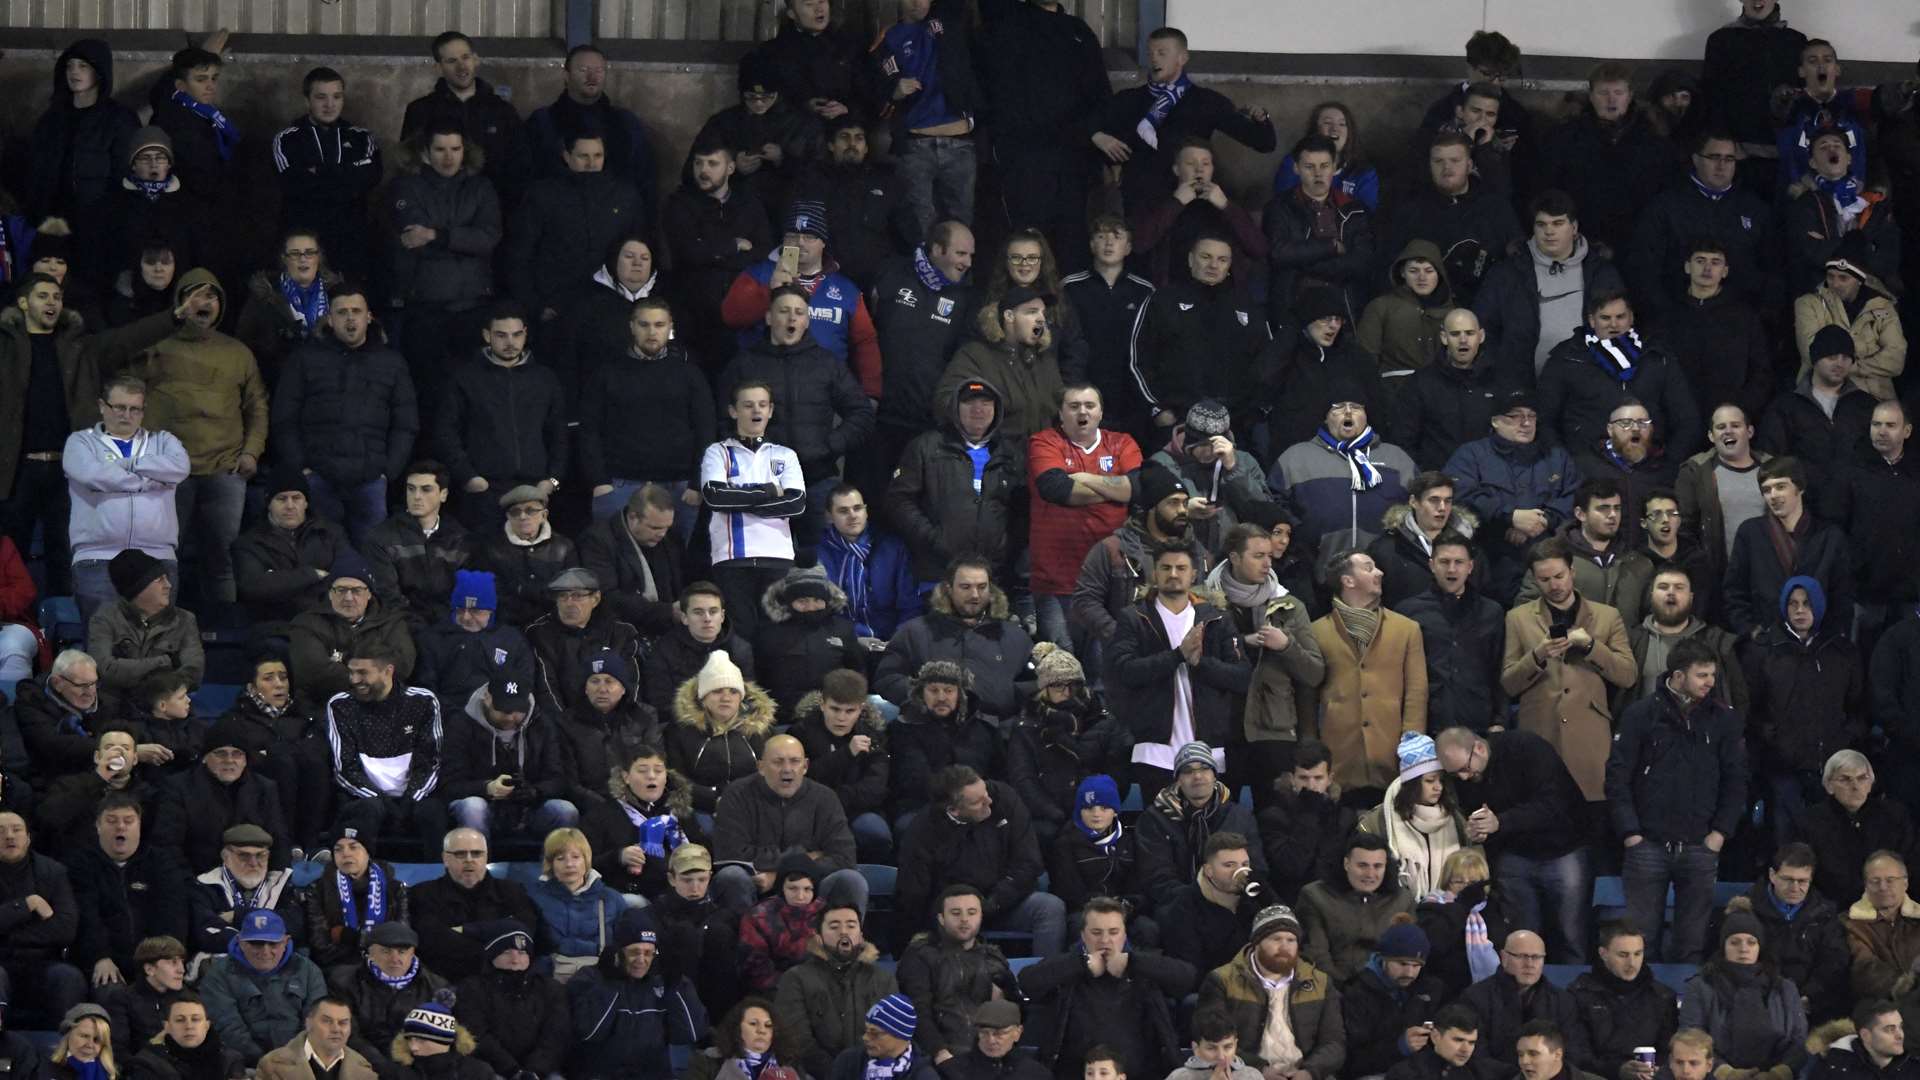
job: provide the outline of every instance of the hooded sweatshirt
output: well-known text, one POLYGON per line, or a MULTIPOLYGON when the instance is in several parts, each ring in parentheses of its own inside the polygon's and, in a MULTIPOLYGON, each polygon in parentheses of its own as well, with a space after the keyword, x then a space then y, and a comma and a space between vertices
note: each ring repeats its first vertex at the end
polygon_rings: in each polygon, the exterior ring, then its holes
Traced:
MULTIPOLYGON (((241 342, 215 329, 205 329, 188 319, 171 336, 153 347, 134 367, 148 384, 146 429, 172 433, 188 449, 193 477, 235 472, 242 454, 259 460, 265 452, 269 413, 266 388, 251 351, 241 342)), ((174 302, 177 307, 196 286, 207 285, 219 299, 223 315, 230 300, 213 272, 197 268, 182 274, 174 290, 174 302)))
POLYGON ((1548 356, 1565 336, 1584 322, 1585 271, 1584 264, 1590 250, 1586 237, 1576 236, 1574 249, 1566 259, 1553 259, 1541 251, 1536 240, 1528 239, 1526 248, 1531 258, 1539 297, 1540 332, 1534 349, 1533 370, 1536 377, 1545 365, 1548 356))
POLYGON ((1433 363, 1441 350, 1441 325, 1447 312, 1453 308, 1453 290, 1448 279, 1445 260, 1438 246, 1428 239, 1416 239, 1409 242, 1395 258, 1388 275, 1389 292, 1368 303, 1356 332, 1360 345, 1375 356, 1383 374, 1417 370, 1433 363), (1402 277, 1407 262, 1423 259, 1434 267, 1438 275, 1436 289, 1425 297, 1417 296, 1402 277))
POLYGON ((29 218, 37 222, 52 214, 70 218, 114 190, 125 169, 120 147, 139 127, 135 112, 113 99, 114 84, 113 57, 109 43, 96 37, 74 41, 54 60, 50 104, 35 125, 30 146, 30 176, 26 192, 29 218), (71 59, 83 60, 93 68, 98 80, 98 95, 92 107, 75 108, 64 70, 71 59))

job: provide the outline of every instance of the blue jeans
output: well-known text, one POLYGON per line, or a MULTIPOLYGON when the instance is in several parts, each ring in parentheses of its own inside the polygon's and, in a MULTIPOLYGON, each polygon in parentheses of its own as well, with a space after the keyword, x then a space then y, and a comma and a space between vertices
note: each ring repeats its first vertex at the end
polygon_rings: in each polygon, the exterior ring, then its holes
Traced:
POLYGON ((11 684, 30 677, 38 651, 38 642, 33 632, 24 625, 16 624, 0 624, 0 683, 11 684))
POLYGON ((383 476, 338 490, 317 471, 306 476, 311 494, 311 507, 315 513, 344 526, 356 551, 364 549, 366 533, 387 519, 388 482, 383 476))
POLYGON ((903 199, 917 226, 916 238, 924 238, 936 222, 951 219, 966 224, 972 224, 977 158, 974 143, 970 138, 937 136, 909 136, 893 145, 899 174, 903 182, 903 199))
POLYGON ((612 478, 613 490, 607 494, 592 496, 591 515, 595 522, 603 521, 621 512, 634 494, 650 482, 671 491, 675 500, 674 528, 684 542, 690 540, 698 517, 699 507, 686 504, 681 497, 689 485, 687 481, 653 481, 612 478))
MULTIPOLYGON (((741 865, 729 864, 713 875, 711 891, 717 903, 731 910, 744 912, 760 900, 760 894, 751 872, 741 865)), ((855 868, 833 871, 816 884, 816 895, 826 901, 854 906, 865 919, 869 897, 869 886, 864 876, 855 868)))
MULTIPOLYGON (((554 829, 574 826, 579 820, 579 811, 571 801, 551 798, 536 807, 526 807, 522 804, 511 804, 502 819, 515 819, 519 827, 510 831, 543 838, 554 829)), ((455 800, 448 807, 456 827, 469 828, 491 837, 490 828, 494 818, 494 807, 491 800, 479 795, 455 800)))
POLYGON ((872 812, 865 812, 855 817, 848 823, 856 841, 857 857, 861 863, 891 864, 894 844, 892 831, 882 815, 872 812))
POLYGON ((1064 903, 1059 897, 1043 892, 1035 892, 1028 895, 1018 906, 987 921, 988 929, 1024 931, 1033 934, 1033 955, 1042 958, 1054 956, 1064 951, 1066 938, 1066 912, 1064 903))
POLYGON ((194 573, 186 578, 200 602, 232 604, 236 599, 236 588, 230 548, 240 532, 246 496, 246 480, 234 472, 189 476, 176 489, 177 514, 182 544, 181 560, 194 565, 194 573))
POLYGON ((1038 637, 1070 650, 1074 650, 1074 641, 1067 614, 1067 608, 1072 596, 1048 594, 1035 592, 1033 598, 1038 627, 1038 637))
POLYGON ((1803 824, 1811 805, 1817 805, 1824 797, 1820 774, 1812 771, 1789 771, 1781 773, 1770 773, 1763 776, 1767 798, 1769 803, 1776 849, 1804 835, 1803 824))
POLYGON ((1675 905, 1671 939, 1667 943, 1665 958, 1668 962, 1698 964, 1704 959, 1707 923, 1712 907, 1719 855, 1700 843, 1664 843, 1647 839, 1623 851, 1623 883, 1629 916, 1645 934, 1650 963, 1663 956, 1659 947, 1665 918, 1665 898, 1670 883, 1675 890, 1675 905))
POLYGON ((1549 963, 1577 963, 1586 953, 1587 928, 1592 902, 1592 875, 1590 851, 1583 848, 1556 858, 1536 859, 1510 852, 1501 854, 1495 861, 1493 876, 1500 882, 1514 926, 1540 932, 1545 940, 1549 963))
MULTIPOLYGON (((116 602, 119 597, 110 580, 107 560, 85 560, 74 564, 72 569, 74 594, 84 632, 95 612, 116 602)), ((178 563, 172 560, 161 560, 177 594, 180 588, 180 575, 178 563)))

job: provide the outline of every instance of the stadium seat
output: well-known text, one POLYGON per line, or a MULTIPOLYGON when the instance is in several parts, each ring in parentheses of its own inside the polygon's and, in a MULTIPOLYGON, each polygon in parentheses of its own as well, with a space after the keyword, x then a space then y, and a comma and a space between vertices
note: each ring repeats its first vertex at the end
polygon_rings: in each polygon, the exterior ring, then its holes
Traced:
POLYGON ((1124 813, 1141 813, 1144 809, 1141 790, 1137 783, 1129 786, 1122 800, 1120 811, 1124 813))
POLYGON ((395 877, 405 885, 411 887, 445 876, 445 866, 440 863, 395 863, 393 867, 395 877))
POLYGON ((1678 995, 1682 995, 1687 980, 1697 973, 1698 966, 1690 964, 1663 964, 1657 963, 1650 965, 1655 979, 1678 995))
POLYGON ((1040 958, 1031 956, 1008 957, 1009 969, 1017 976, 1026 968, 1038 963, 1040 958))
POLYGON ((897 868, 889 865, 863 863, 858 865, 858 869, 868 884, 870 900, 886 899, 891 907, 891 899, 895 895, 897 880, 897 868))
POLYGON ((84 644, 86 637, 86 628, 81 621, 77 603, 72 596, 43 597, 38 606, 38 620, 41 627, 58 649, 62 646, 84 644))
POLYGON ((1582 974, 1590 970, 1590 966, 1582 964, 1549 964, 1544 967, 1544 976, 1554 986, 1565 989, 1582 974))
POLYGON ((237 683, 205 683, 192 695, 194 715, 207 719, 217 718, 232 708, 244 688, 237 683))

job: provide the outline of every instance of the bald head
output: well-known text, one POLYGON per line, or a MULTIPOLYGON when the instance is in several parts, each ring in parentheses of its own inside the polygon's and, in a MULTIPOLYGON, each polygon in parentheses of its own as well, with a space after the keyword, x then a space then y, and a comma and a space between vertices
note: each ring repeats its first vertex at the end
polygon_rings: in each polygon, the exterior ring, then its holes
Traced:
POLYGON ((807 770, 807 760, 804 748, 798 739, 790 735, 780 734, 768 739, 763 749, 758 770, 770 789, 781 798, 790 798, 797 794, 804 782, 807 770))
POLYGON ((1485 334, 1475 313, 1466 308, 1454 308, 1444 317, 1442 339, 1448 363, 1461 368, 1470 368, 1477 359, 1485 339, 1485 334))
POLYGON ((1508 935, 1501 952, 1502 967, 1524 989, 1537 983, 1543 975, 1546 951, 1542 937, 1533 931, 1517 930, 1508 935))

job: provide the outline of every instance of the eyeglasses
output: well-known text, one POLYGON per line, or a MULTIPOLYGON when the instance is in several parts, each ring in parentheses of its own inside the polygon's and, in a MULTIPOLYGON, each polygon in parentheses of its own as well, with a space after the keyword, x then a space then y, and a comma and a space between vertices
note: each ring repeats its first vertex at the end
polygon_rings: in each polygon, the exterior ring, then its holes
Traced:
POLYGON ((1502 949, 1503 954, 1517 961, 1530 964, 1543 963, 1546 958, 1545 954, 1517 953, 1502 949))
POLYGON ((314 258, 318 257, 321 253, 318 249, 310 248, 304 249, 288 250, 283 253, 286 258, 293 259, 301 259, 314 258))
POLYGON ((134 164, 148 165, 171 161, 170 156, 164 153, 156 151, 147 151, 135 155, 133 159, 134 164))
POLYGON ((1644 515, 1647 520, 1655 521, 1674 520, 1679 520, 1683 517, 1678 510, 1647 510, 1644 515))
POLYGON ((1502 418, 1512 423, 1519 424, 1537 423, 1539 414, 1530 410, 1521 410, 1519 411, 1512 411, 1502 414, 1502 418))
POLYGON ((329 590, 333 595, 346 597, 367 595, 371 590, 366 586, 342 586, 336 585, 329 590))
POLYGON ((566 590, 554 594, 556 599, 577 602, 583 602, 595 598, 599 595, 597 591, 591 590, 566 590))
POLYGON ((507 513, 508 518, 523 519, 536 517, 546 513, 547 508, 543 506, 524 506, 511 509, 507 513))
POLYGON ((484 849, 469 849, 467 850, 448 850, 443 854, 462 861, 483 860, 487 858, 488 852, 484 849))
POLYGON ((1630 429, 1643 429, 1650 428, 1654 422, 1650 419, 1640 418, 1622 418, 1608 421, 1609 426, 1620 427, 1630 429))
POLYGON ((1018 255, 1008 254, 1007 259, 1008 263, 1015 265, 1032 265, 1039 264, 1044 257, 1040 255, 1018 255))
POLYGON ((55 676, 69 687, 75 690, 91 690, 99 687, 99 681, 97 678, 93 681, 87 682, 79 682, 65 676, 55 676))
POLYGON ((144 405, 137 404, 131 405, 102 402, 102 406, 107 410, 117 415, 128 416, 143 415, 145 411, 144 405))

